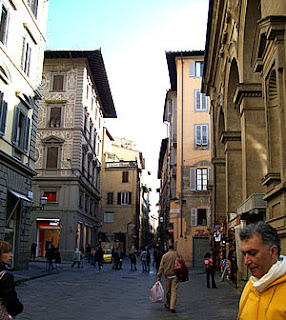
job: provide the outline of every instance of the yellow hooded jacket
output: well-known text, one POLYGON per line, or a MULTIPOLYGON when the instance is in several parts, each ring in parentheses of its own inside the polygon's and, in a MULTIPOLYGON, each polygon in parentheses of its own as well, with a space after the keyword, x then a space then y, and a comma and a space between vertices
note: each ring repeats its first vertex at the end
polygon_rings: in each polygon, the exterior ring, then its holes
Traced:
POLYGON ((286 320, 286 272, 283 276, 277 279, 271 283, 260 293, 254 288, 250 277, 245 287, 241 296, 239 308, 238 320, 286 320))

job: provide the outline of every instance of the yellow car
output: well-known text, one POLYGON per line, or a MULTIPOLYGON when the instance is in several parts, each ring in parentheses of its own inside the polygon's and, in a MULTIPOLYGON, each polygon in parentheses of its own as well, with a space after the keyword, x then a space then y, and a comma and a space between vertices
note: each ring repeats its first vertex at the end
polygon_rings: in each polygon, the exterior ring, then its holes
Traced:
POLYGON ((111 249, 103 249, 104 253, 103 256, 105 263, 111 263, 112 261, 112 253, 111 249))

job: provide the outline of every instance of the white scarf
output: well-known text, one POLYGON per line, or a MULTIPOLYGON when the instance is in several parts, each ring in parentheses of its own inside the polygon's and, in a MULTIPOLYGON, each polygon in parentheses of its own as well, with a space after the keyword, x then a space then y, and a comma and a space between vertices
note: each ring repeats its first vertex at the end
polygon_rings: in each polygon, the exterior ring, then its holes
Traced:
POLYGON ((286 256, 280 255, 280 260, 273 264, 269 270, 263 277, 259 278, 254 277, 254 276, 251 277, 253 285, 253 286, 260 294, 267 286, 267 285, 271 283, 282 276, 286 273, 286 256))

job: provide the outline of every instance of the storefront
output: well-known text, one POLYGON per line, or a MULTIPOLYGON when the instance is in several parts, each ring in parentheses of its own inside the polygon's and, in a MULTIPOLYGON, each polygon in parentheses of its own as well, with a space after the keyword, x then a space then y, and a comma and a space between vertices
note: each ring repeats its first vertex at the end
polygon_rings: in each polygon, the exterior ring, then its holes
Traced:
POLYGON ((60 219, 38 218, 36 219, 37 223, 37 248, 38 248, 36 256, 40 256, 44 258, 46 249, 49 244, 53 244, 54 248, 59 248, 60 238, 60 219))

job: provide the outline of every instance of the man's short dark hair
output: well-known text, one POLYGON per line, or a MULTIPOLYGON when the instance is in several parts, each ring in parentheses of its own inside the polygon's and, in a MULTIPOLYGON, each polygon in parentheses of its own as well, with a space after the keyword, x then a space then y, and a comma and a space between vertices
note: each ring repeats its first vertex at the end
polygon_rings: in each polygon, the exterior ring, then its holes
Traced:
POLYGON ((240 237, 241 241, 250 239, 251 238, 256 234, 261 236, 263 243, 269 246, 276 245, 278 248, 278 259, 281 251, 280 240, 279 236, 276 230, 272 227, 263 221, 258 221, 260 222, 250 224, 244 229, 240 232, 240 237))

